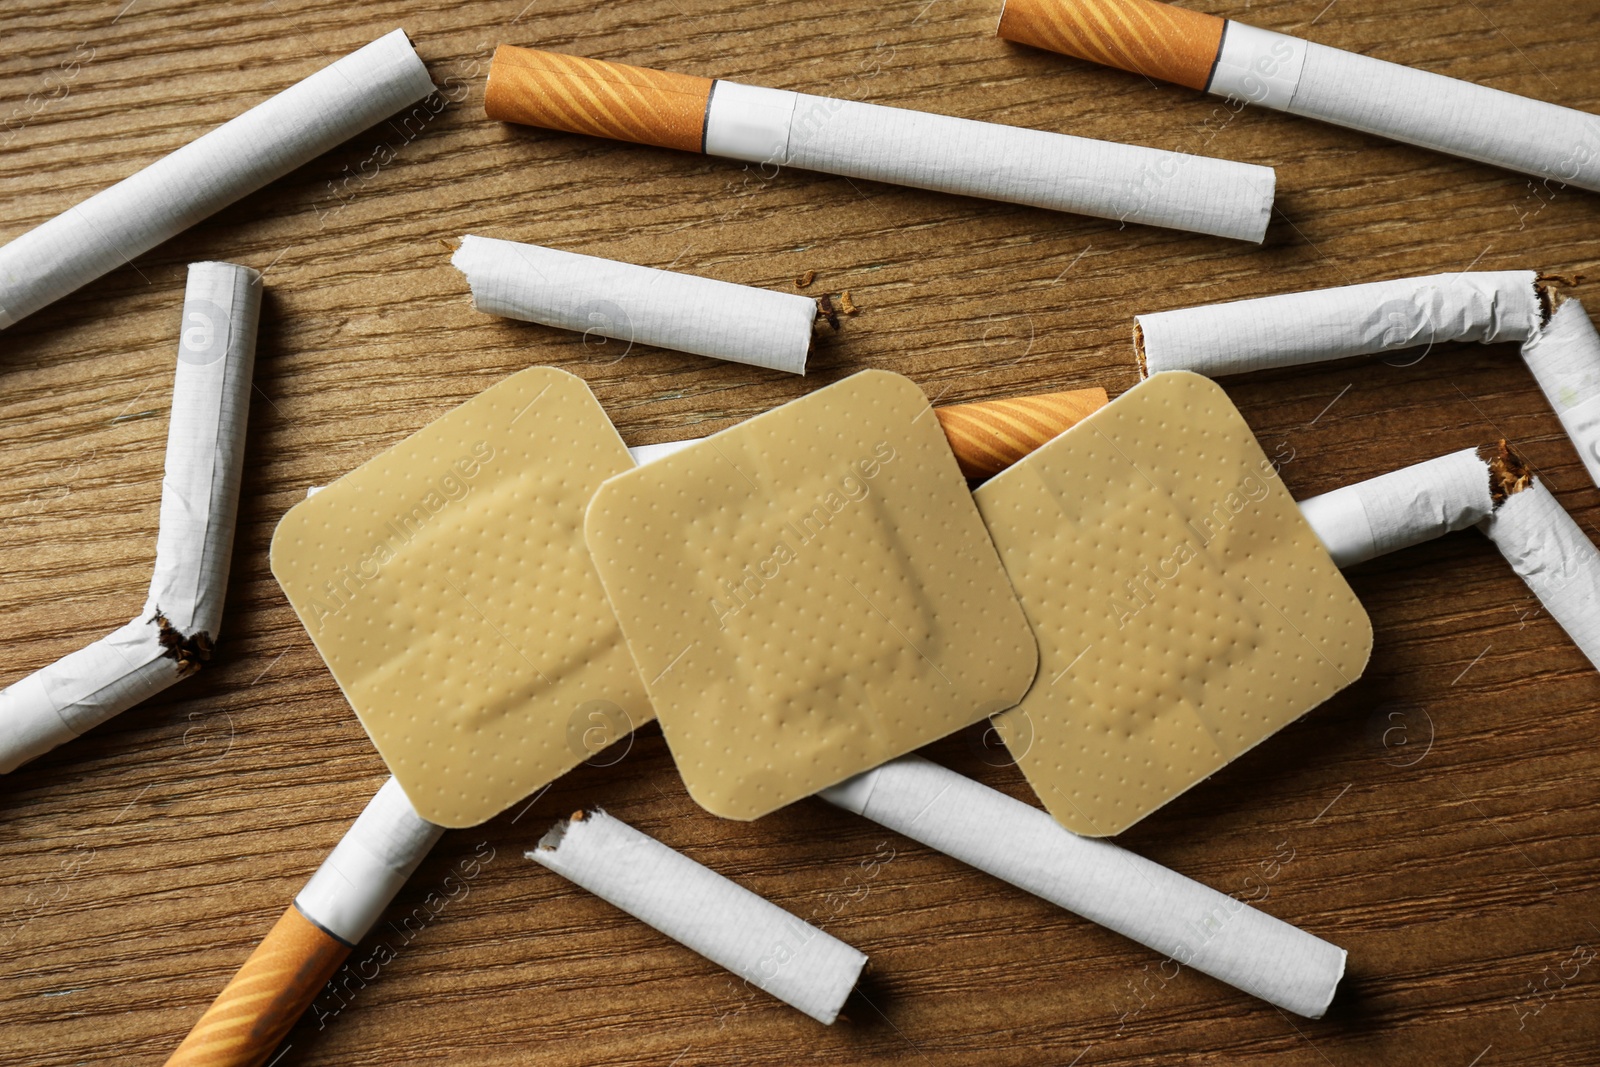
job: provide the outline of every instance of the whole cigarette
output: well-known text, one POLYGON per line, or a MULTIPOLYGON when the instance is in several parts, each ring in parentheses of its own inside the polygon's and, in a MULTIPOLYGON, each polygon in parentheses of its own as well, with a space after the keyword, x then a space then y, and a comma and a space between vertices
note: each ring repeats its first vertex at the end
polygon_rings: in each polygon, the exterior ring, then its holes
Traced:
POLYGON ((818 309, 815 299, 532 245, 467 235, 451 261, 467 277, 476 309, 493 314, 616 339, 618 352, 639 343, 803 375, 818 309))
POLYGON ((1559 418, 1593 481, 1600 486, 1600 336, 1579 300, 1569 299, 1561 303, 1542 330, 1522 346, 1522 355, 1559 418))
POLYGON ((1591 190, 1600 190, 1600 116, 1305 41, 1299 38, 1147 0, 1006 0, 998 30, 1002 37, 1206 91, 1242 105, 1255 104, 1591 190))
POLYGON ((1343 568, 1481 523, 1494 512, 1490 464, 1477 449, 1466 449, 1417 464, 1298 502, 1302 514, 1339 568, 1343 568))
POLYGON ((294 904, 305 918, 347 945, 355 946, 370 930, 389 903, 444 833, 444 828, 423 819, 414 810, 398 781, 390 776, 295 899, 294 904))
POLYGON ((1137 316, 1135 342, 1146 375, 1169 370, 1189 370, 1215 376, 1311 363, 1454 341, 1525 342, 1537 334, 1545 313, 1545 299, 1534 271, 1506 271, 1430 275, 1264 297, 1137 316))
POLYGON ((866 955, 598 809, 557 824, 527 856, 824 1024, 832 1024, 868 960, 866 955))
POLYGON ((396 30, 322 70, 0 248, 0 328, 4 328, 151 249, 212 214, 435 91, 427 72, 402 30, 396 30))
POLYGON ((1271 168, 858 102, 686 76, 502 45, 491 65, 484 106, 489 118, 722 156, 772 167, 793 166, 833 174, 1258 242, 1263 240, 1273 201, 1275 174, 1271 168))
POLYGON ((190 265, 183 312, 164 473, 154 572, 144 607, 138 616, 111 634, 0 691, 0 773, 7 772, 73 738, 197 671, 209 655, 219 630, 231 556, 262 289, 260 275, 248 267, 206 261, 190 265))
POLYGON ((821 792, 820 797, 975 867, 1283 1009, 1311 1018, 1322 1017, 1344 972, 1346 951, 1105 840, 1080 837, 1063 828, 1047 813, 916 756, 907 755, 821 792))

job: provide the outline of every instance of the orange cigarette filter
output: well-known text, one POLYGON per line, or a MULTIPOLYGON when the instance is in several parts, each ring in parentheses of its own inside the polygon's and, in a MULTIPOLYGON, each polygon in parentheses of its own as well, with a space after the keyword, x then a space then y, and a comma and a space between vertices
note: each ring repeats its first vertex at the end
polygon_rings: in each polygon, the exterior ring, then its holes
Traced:
POLYGON ((1204 91, 1208 85, 1220 51, 1226 19, 1151 0, 1005 0, 997 33, 1003 38, 1204 91))
POLYGON ((1000 472, 1108 403, 1107 391, 1098 387, 1079 390, 940 407, 934 410, 963 474, 970 479, 986 478, 1000 472))
POLYGON ((505 45, 498 46, 490 66, 484 108, 491 119, 695 152, 702 152, 707 108, 713 83, 711 79, 505 45))

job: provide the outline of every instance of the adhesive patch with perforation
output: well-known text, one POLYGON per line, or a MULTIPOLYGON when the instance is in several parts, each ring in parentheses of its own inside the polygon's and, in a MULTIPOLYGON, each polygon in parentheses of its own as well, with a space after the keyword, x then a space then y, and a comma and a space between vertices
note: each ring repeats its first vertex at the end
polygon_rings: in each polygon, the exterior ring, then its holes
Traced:
POLYGON ((588 510, 585 536, 689 792, 704 808, 728 818, 753 819, 1013 705, 1032 681, 1037 660, 1034 639, 926 396, 907 378, 867 370, 604 483, 588 510))
POLYGON ((995 719, 1000 734, 1048 810, 1069 830, 1092 837, 1119 833, 1354 681, 1366 667, 1373 637, 1366 613, 1307 523, 1245 422, 1220 388, 1199 374, 1158 373, 977 489, 974 496, 1039 641, 1040 665, 1036 681, 1018 706, 995 719))
POLYGON ((553 368, 533 368, 500 382, 291 509, 280 522, 272 543, 272 570, 374 742, 420 815, 448 827, 477 825, 573 767, 623 732, 650 720, 654 715, 582 540, 583 513, 599 484, 634 465, 614 428, 582 380, 553 368))

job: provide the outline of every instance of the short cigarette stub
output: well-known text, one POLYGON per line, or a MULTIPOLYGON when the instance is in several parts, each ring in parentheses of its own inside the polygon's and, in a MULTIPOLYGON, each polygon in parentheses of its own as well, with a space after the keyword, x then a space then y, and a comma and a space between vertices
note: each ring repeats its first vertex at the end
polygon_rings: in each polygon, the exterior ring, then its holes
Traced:
POLYGON ((565 877, 664 934, 826 1025, 833 1023, 868 959, 861 952, 599 809, 589 809, 557 824, 526 857, 565 877))
POLYGON ((694 152, 703 151, 705 118, 713 84, 711 79, 501 44, 491 62, 485 98, 486 113, 491 119, 694 152))
POLYGON ((1059 0, 1005 0, 997 33, 1005 39, 1201 90, 1207 89, 1220 48, 1226 21, 1215 16, 1151 0, 1095 0, 1091 2, 1063 2, 1059 0))
POLYGON ((1060 434, 1109 402, 1104 388, 1088 389, 938 407, 934 410, 963 474, 970 480, 993 476, 1060 434))

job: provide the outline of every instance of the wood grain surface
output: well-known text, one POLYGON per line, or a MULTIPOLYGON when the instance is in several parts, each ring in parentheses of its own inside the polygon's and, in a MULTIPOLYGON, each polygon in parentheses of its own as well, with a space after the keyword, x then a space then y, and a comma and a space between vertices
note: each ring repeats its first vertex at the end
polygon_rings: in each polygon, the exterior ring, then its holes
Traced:
MULTIPOLYGON (((0 335, 0 682, 8 683, 103 634, 138 611, 149 578, 185 263, 218 257, 265 270, 267 286, 241 514, 222 641, 207 671, 0 781, 0 1060, 9 1065, 161 1062, 233 973, 385 776, 385 770, 267 570, 273 524, 296 501, 519 367, 552 363, 586 378, 630 444, 710 432, 867 366, 907 373, 942 403, 1098 384, 1117 394, 1135 384, 1131 315, 1199 303, 1428 272, 1523 268, 1600 278, 1600 197, 1275 113, 1233 113, 1203 95, 996 40, 997 0, 887 2, 496 0, 466 4, 308 0, 10 0, 0 8, 0 241, 17 235, 383 32, 403 25, 446 94, 424 129, 380 126, 0 335), (767 176, 735 162, 491 123, 482 116, 482 74, 500 42, 1276 165, 1281 197, 1264 247, 799 172, 767 176), (780 289, 815 270, 813 292, 849 290, 862 312, 824 340, 807 378, 593 340, 474 312, 445 242, 472 231, 780 289)), ((1295 1019, 1073 916, 820 802, 803 802, 753 824, 718 821, 689 801, 655 727, 487 825, 448 834, 280 1053, 276 1064, 1135 1064, 1600 1064, 1600 678, 1480 534, 1468 531, 1355 568, 1349 577, 1375 622, 1376 651, 1365 679, 1123 836, 1127 846, 1348 948, 1351 972, 1325 1020, 1295 1019), (815 1024, 521 857, 558 816, 595 803, 870 953, 873 977, 832 1029, 815 1024)), ((1600 497, 1513 347, 1443 346, 1431 351, 1230 379, 1225 384, 1300 497, 1500 436, 1514 440, 1586 530, 1600 538, 1600 497)), ((1191 0, 1200 9, 1531 96, 1600 112, 1594 0, 1191 0)), ((1032 802, 1023 778, 973 730, 930 747, 929 756, 1032 802)), ((1570 288, 1600 311, 1600 283, 1570 288)))

